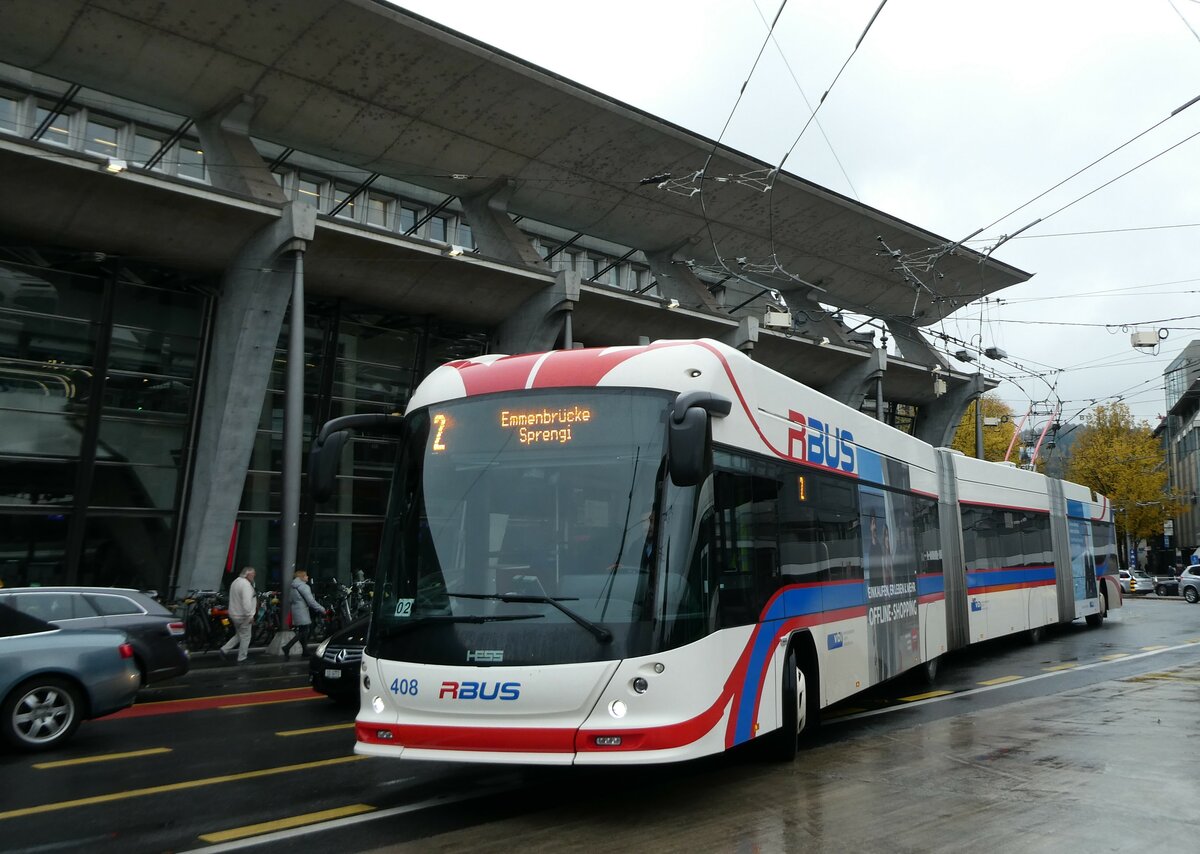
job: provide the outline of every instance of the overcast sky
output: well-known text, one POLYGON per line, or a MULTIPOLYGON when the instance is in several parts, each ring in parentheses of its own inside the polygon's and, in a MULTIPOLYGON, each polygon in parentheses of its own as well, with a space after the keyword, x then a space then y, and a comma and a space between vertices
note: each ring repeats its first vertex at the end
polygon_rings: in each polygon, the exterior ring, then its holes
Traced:
POLYGON ((777 11, 780 0, 611 0, 601 5, 542 0, 415 0, 398 5, 703 135, 777 165, 796 139, 824 91, 828 97, 784 164, 786 170, 954 241, 962 239, 1036 197, 1093 161, 1163 122, 1104 161, 982 232, 969 246, 983 250, 1041 217, 1043 221, 997 248, 994 257, 1034 274, 1030 281, 997 294, 1004 304, 973 304, 933 328, 982 348, 998 346, 1017 364, 989 364, 1012 378, 997 391, 1020 415, 1034 402, 1062 399, 1064 422, 1091 404, 1121 397, 1139 418, 1155 423, 1164 410, 1162 371, 1200 330, 1200 135, 1200 102, 1166 121, 1173 111, 1200 95, 1200 0, 1008 0, 1002 4, 956 0, 888 0, 856 52, 854 46, 879 5, 878 0, 788 0, 739 105, 721 134, 777 11), (1134 350, 1129 339, 1134 329, 1154 331, 1162 342, 1155 351, 1134 350))

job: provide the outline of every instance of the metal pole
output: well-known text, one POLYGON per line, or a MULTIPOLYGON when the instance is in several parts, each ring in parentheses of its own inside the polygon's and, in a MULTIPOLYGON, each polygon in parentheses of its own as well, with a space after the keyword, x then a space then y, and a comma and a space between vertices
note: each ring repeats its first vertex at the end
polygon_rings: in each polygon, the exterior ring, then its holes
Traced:
POLYGON ((281 565, 280 628, 284 625, 285 615, 290 612, 290 580, 296 568, 300 496, 301 454, 302 449, 304 370, 304 312, 303 251, 298 249, 294 254, 294 266, 288 341, 283 442, 281 527, 281 565))
POLYGON ((982 395, 976 397, 975 406, 975 437, 976 459, 984 459, 982 400, 982 395))
POLYGON ((882 380, 882 374, 876 378, 875 385, 875 401, 876 417, 878 421, 884 422, 884 406, 882 380))
POLYGON ((563 349, 568 350, 573 349, 573 334, 572 311, 569 310, 564 313, 563 328, 563 349))

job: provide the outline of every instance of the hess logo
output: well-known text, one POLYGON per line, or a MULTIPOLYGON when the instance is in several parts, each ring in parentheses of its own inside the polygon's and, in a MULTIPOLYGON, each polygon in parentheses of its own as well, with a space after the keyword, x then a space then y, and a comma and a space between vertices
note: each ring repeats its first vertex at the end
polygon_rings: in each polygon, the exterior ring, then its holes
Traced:
POLYGON ((493 701, 491 700, 512 701, 518 700, 521 686, 519 682, 501 682, 451 681, 442 681, 438 699, 493 701))
POLYGON ((849 431, 833 427, 815 418, 806 416, 796 411, 789 411, 789 420, 799 426, 788 430, 788 454, 794 459, 802 460, 813 465, 850 472, 855 471, 855 458, 854 437, 849 431))

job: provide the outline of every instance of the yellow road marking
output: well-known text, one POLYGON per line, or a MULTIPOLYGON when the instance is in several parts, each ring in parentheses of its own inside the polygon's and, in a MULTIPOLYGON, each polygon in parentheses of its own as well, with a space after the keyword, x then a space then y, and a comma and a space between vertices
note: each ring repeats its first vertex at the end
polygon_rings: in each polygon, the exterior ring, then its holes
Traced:
POLYGON ((1009 675, 987 680, 981 681, 977 684, 984 685, 995 685, 1018 680, 1023 677, 1016 675, 1009 675))
POLYGON ((1106 656, 1102 656, 1100 660, 1108 661, 1115 660, 1126 657, 1128 657, 1129 653, 1114 653, 1106 656))
POLYGON ((1074 668, 1079 664, 1076 662, 1067 662, 1043 668, 1044 671, 1051 672, 1059 671, 1074 668))
POLYGON ((899 698, 900 701, 905 702, 911 702, 950 694, 954 692, 947 690, 938 690, 925 693, 899 698))
POLYGON ((325 699, 324 695, 316 694, 310 696, 296 697, 272 700, 265 700, 223 705, 216 707, 220 710, 285 703, 325 699))
POLYGON ((375 807, 362 804, 356 804, 343 807, 314 812, 203 835, 199 837, 203 841, 215 843, 229 841, 338 818, 374 811, 375 807))
POLYGON ((130 758, 171 752, 170 748, 160 747, 133 751, 85 757, 73 759, 44 762, 31 765, 36 769, 48 769, 130 758))
POLYGON ((110 793, 65 801, 44 804, 0 812, 0 820, 15 818, 129 799, 156 794, 178 791, 231 782, 257 778, 362 760, 369 757, 355 755, 336 758, 198 779, 156 786, 110 793))
POLYGON ((348 729, 352 729, 356 726, 354 722, 330 725, 283 731, 278 731, 274 734, 283 737, 295 736, 348 729))
POLYGON ((1140 648, 1144 651, 1153 651, 1167 648, 1166 645, 1153 645, 1151 646, 1147 646, 1140 648))

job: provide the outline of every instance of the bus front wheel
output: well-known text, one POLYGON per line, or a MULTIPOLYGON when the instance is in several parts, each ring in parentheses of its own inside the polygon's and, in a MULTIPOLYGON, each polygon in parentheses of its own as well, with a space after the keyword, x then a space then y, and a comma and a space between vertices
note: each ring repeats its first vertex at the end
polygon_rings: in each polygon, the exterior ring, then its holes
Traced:
POLYGON ((814 730, 819 720, 819 705, 815 667, 806 661, 802 661, 795 647, 789 650, 785 660, 781 683, 781 728, 775 733, 776 745, 775 754, 780 761, 792 762, 797 754, 800 740, 814 730))

